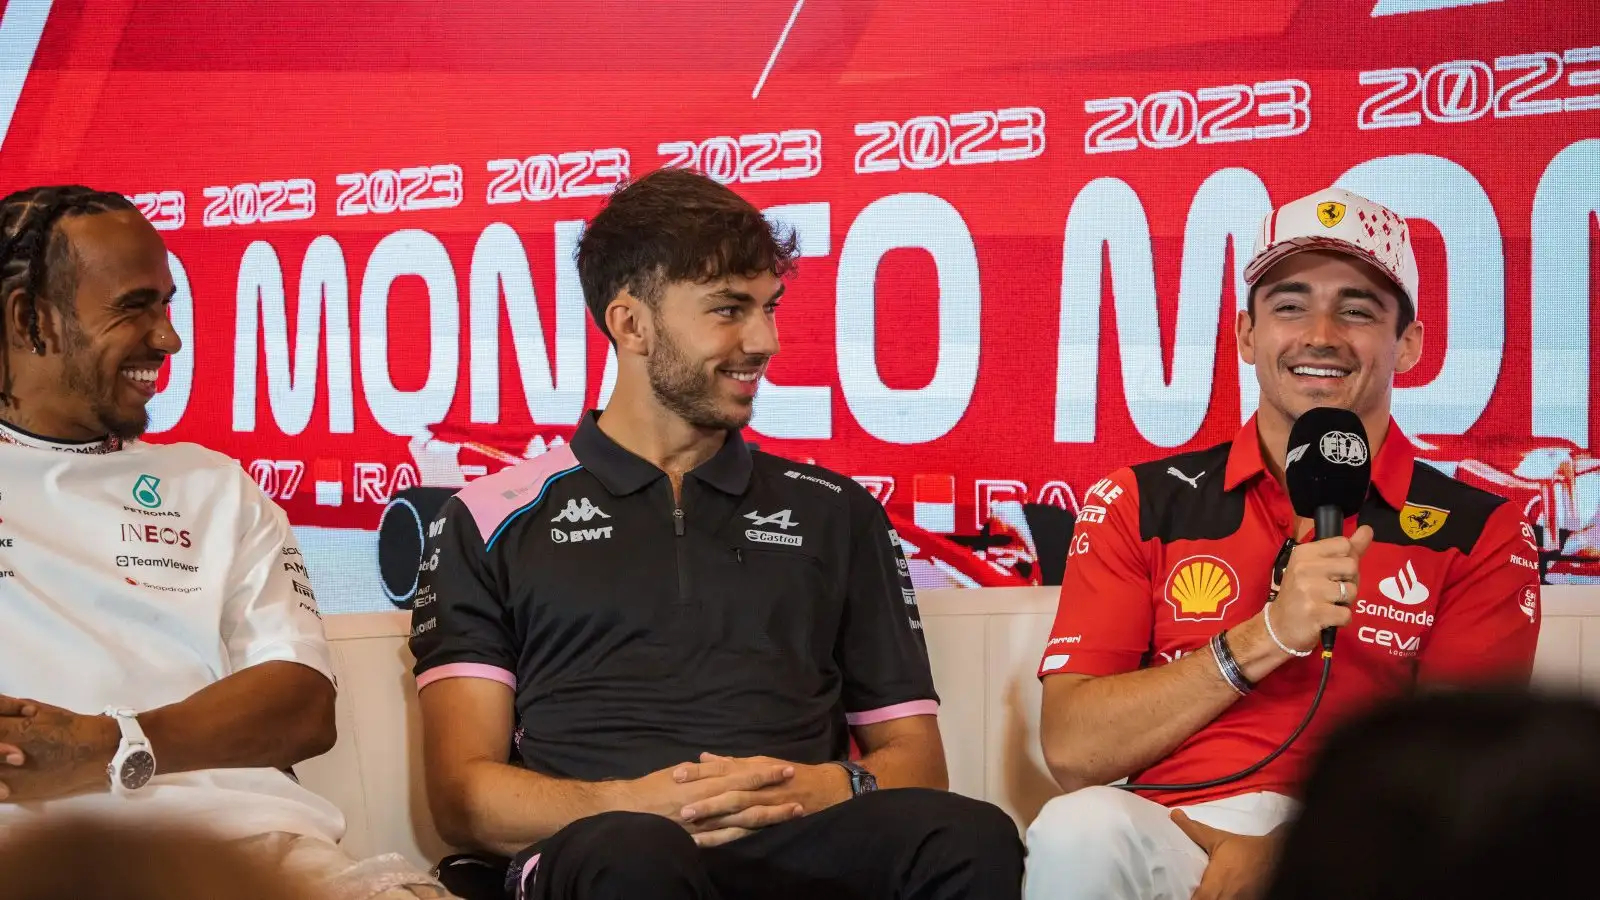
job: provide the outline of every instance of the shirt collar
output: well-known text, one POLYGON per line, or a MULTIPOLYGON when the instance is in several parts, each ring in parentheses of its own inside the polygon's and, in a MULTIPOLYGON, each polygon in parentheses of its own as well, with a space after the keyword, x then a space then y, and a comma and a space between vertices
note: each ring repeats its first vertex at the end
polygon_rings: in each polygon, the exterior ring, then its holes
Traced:
POLYGON ((72 442, 62 441, 35 434, 0 420, 0 444, 13 444, 31 448, 83 454, 107 454, 123 449, 125 443, 113 434, 89 442, 72 442))
MULTIPOLYGON (((1400 509, 1406 502, 1417 449, 1391 417, 1385 439, 1373 463, 1372 482, 1382 499, 1393 508, 1400 509)), ((1235 436, 1228 458, 1224 488, 1231 491, 1247 481, 1266 472, 1258 437, 1256 416, 1252 415, 1235 436)))
MULTIPOLYGON (((599 411, 590 411, 584 417, 571 442, 572 451, 585 469, 593 473, 612 494, 619 496, 637 492, 665 474, 661 469, 616 443, 598 425, 599 411)), ((739 430, 729 430, 723 445, 713 457, 691 471, 689 475, 727 494, 736 496, 744 494, 748 488, 753 467, 751 452, 739 430)))

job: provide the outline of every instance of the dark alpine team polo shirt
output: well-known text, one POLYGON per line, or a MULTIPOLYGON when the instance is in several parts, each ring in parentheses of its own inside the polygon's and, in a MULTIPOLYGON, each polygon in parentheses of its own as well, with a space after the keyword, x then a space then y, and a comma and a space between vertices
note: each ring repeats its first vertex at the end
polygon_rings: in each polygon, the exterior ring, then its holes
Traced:
POLYGON ((826 470, 754 451, 733 431, 717 455, 684 477, 680 505, 664 472, 612 442, 590 413, 570 444, 473 482, 452 498, 429 529, 413 616, 412 646, 419 689, 445 677, 478 677, 499 681, 514 689, 520 762, 536 772, 585 780, 635 777, 695 758, 704 751, 737 756, 767 755, 805 764, 846 757, 849 726, 937 712, 937 701, 907 565, 882 507, 859 484, 826 470))

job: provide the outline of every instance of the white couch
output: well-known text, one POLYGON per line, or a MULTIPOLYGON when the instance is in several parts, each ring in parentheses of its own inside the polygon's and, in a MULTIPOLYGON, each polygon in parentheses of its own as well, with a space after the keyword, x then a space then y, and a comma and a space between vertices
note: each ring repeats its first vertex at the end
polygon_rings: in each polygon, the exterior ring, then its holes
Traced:
MULTIPOLYGON (((1055 610, 1056 588, 924 591, 919 598, 941 705, 940 718, 953 790, 999 804, 1023 827, 1057 791, 1042 761, 1036 738, 1040 689, 1034 674, 1055 610)), ((338 804, 348 817, 347 847, 359 855, 398 851, 427 866, 448 851, 432 827, 421 777, 419 719, 406 642, 410 616, 399 613, 328 616, 326 623, 340 685, 338 708, 339 739, 332 752, 296 767, 304 783, 338 804)), ((1544 618, 1534 677, 1541 686, 1581 689, 1600 698, 1600 587, 1545 587, 1544 618)))

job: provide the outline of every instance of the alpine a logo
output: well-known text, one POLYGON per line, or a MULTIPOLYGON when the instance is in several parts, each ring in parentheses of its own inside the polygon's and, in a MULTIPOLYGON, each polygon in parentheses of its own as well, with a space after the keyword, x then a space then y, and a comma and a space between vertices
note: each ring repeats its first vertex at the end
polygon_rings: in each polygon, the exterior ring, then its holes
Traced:
POLYGON ((751 521, 753 526, 760 527, 775 525, 786 531, 797 524, 791 520, 791 509, 784 509, 776 513, 764 516, 754 511, 746 514, 745 518, 751 521))
POLYGON ((569 499, 565 508, 560 511, 551 521, 556 522, 588 522, 595 518, 609 519, 610 516, 592 504, 589 498, 585 497, 580 500, 569 499))
POLYGON ((757 511, 748 512, 744 517, 755 527, 746 530, 745 535, 751 542, 797 547, 803 545, 803 537, 799 535, 791 535, 784 533, 789 529, 797 526, 798 522, 792 521, 792 509, 784 509, 775 513, 763 515, 757 511), (783 531, 761 530, 773 526, 783 531))

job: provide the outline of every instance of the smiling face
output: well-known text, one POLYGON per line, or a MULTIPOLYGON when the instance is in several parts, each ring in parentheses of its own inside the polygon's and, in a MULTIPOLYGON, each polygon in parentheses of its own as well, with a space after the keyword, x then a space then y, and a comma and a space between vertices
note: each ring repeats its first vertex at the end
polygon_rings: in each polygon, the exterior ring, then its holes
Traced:
POLYGON ((159 235, 137 211, 117 211, 63 218, 56 227, 57 239, 70 241, 71 252, 62 257, 63 264, 75 266, 71 298, 24 300, 18 296, 8 298, 6 332, 13 335, 23 335, 25 318, 18 311, 21 303, 32 302, 37 310, 39 329, 46 353, 13 342, 9 352, 18 394, 34 428, 47 436, 63 439, 85 439, 110 434, 129 439, 141 435, 148 424, 146 406, 155 393, 157 376, 165 359, 182 348, 168 317, 168 304, 175 290, 164 245, 159 235))
POLYGON ((731 277, 708 283, 678 282, 665 285, 660 300, 651 306, 652 338, 647 351, 645 368, 652 392, 658 403, 693 427, 708 429, 739 429, 750 423, 754 397, 768 363, 779 349, 775 314, 784 285, 775 274, 762 274, 753 278, 731 277))
POLYGON ((1309 250, 1286 257, 1264 273, 1252 289, 1251 312, 1240 312, 1236 328, 1240 356, 1255 367, 1260 388, 1260 420, 1263 434, 1286 433, 1298 417, 1314 407, 1331 406, 1351 410, 1361 417, 1369 434, 1381 434, 1387 425, 1394 375, 1414 367, 1422 350, 1422 326, 1413 320, 1401 329, 1402 301, 1395 285, 1378 268, 1353 256, 1329 250, 1309 250))

